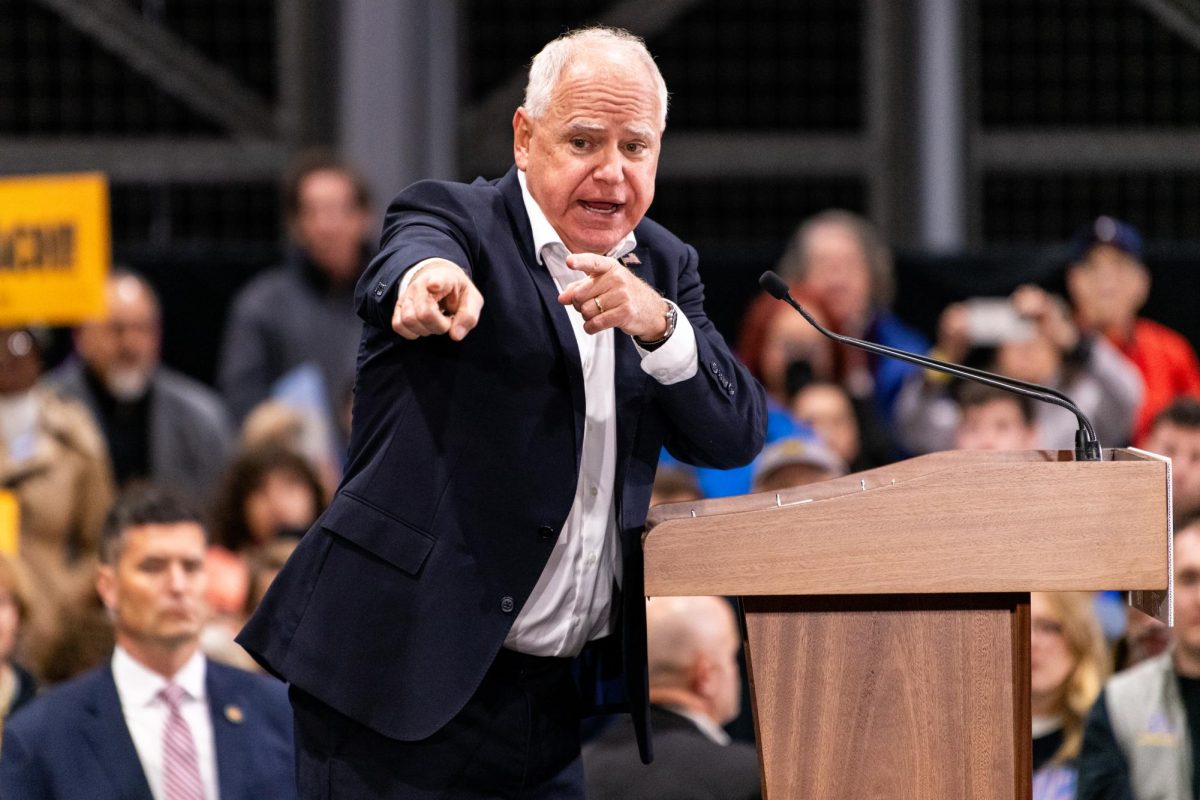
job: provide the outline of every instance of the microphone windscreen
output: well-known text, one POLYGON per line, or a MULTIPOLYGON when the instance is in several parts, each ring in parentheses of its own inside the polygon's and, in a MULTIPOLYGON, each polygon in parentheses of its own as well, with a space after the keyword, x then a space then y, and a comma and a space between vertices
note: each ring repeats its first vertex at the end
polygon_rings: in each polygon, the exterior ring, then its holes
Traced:
POLYGON ((785 299, 789 292, 787 283, 771 270, 763 272, 759 279, 759 283, 762 289, 777 299, 785 299))

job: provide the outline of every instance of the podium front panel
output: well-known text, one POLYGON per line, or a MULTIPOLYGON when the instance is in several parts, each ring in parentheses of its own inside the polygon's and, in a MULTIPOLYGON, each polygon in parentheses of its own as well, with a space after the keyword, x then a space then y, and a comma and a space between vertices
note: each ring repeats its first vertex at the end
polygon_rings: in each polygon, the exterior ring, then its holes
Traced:
POLYGON ((976 800, 1027 800, 1030 791, 1029 710, 1029 594, 776 597, 744 597, 748 658, 765 796, 771 800, 795 798, 918 800, 955 797, 976 800))

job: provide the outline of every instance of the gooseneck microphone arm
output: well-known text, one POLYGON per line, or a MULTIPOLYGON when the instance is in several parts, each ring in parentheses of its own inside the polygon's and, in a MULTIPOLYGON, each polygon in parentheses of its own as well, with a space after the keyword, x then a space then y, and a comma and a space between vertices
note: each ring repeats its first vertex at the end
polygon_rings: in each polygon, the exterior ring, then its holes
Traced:
POLYGON ((819 322, 791 296, 787 284, 772 271, 766 271, 759 279, 760 286, 772 296, 789 304, 823 335, 838 342, 947 374, 962 379, 974 381, 1043 402, 1060 406, 1074 414, 1079 424, 1075 445, 1075 459, 1082 461, 1098 461, 1102 459, 1102 451, 1092 423, 1076 404, 1066 395, 1054 389, 1006 377, 979 369, 949 363, 890 347, 839 334, 828 329, 819 322))

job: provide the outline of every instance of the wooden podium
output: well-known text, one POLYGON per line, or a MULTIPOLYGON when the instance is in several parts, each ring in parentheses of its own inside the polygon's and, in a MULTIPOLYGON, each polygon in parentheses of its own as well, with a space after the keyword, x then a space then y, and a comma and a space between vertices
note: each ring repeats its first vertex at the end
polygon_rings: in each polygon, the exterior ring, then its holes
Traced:
POLYGON ((1005 800, 1031 797, 1029 591, 1137 589, 1140 607, 1157 615, 1169 614, 1170 561, 1169 464, 1156 456, 1132 450, 1111 450, 1102 462, 1076 462, 1068 451, 942 452, 788 491, 655 507, 650 513, 644 542, 646 595, 734 595, 742 597, 746 648, 765 797, 774 800, 846 798, 900 800, 1005 800))

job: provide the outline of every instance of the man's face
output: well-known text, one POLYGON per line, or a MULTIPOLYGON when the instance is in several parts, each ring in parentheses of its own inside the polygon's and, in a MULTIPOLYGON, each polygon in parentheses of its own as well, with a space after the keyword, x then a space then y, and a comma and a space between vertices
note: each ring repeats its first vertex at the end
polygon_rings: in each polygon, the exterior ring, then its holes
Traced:
POLYGON ((868 318, 871 304, 871 276, 867 257, 854 233, 843 225, 831 223, 817 226, 806 235, 805 248, 804 286, 818 297, 840 328, 853 329, 865 324, 868 318))
POLYGON ((307 175, 300 183, 298 195, 299 205, 295 217, 290 221, 292 236, 309 255, 317 266, 333 281, 343 283, 356 280, 362 267, 362 248, 371 223, 369 211, 358 204, 354 184, 348 175, 334 170, 317 170, 307 175))
POLYGON ((956 447, 960 449, 993 450, 1020 450, 1034 448, 1036 440, 1036 430, 1026 422, 1016 401, 1005 398, 1000 398, 985 403, 964 408, 956 433, 956 447))
POLYGON ((1174 564, 1175 576, 1174 599, 1175 626, 1173 631, 1177 646, 1193 662, 1200 660, 1200 525, 1192 525, 1178 532, 1174 539, 1174 564))
POLYGON ((206 547, 204 529, 196 522, 139 525, 124 532, 122 549, 116 563, 101 565, 96 588, 113 617, 118 642, 134 652, 140 648, 174 649, 196 643, 207 616, 205 593, 207 582, 204 566, 206 547))
POLYGON ((637 225, 652 202, 661 139, 660 110, 655 84, 644 66, 625 54, 591 51, 580 56, 560 77, 544 117, 534 120, 520 107, 513 118, 515 164, 525 172, 529 191, 570 252, 605 254, 637 225))
POLYGON ((1145 449, 1172 458, 1172 477, 1173 502, 1176 519, 1180 519, 1200 510, 1200 429, 1186 428, 1164 421, 1154 426, 1146 440, 1145 449))
POLYGON ((150 291, 137 278, 121 277, 110 283, 108 290, 109 314, 107 320, 84 324, 76 333, 76 347, 80 356, 115 396, 124 399, 134 399, 143 395, 159 362, 161 335, 159 308, 150 291))
POLYGON ((1097 329, 1130 324, 1146 301, 1149 290, 1149 275, 1144 266, 1137 260, 1122 250, 1107 244, 1101 244, 1092 248, 1081 262, 1072 265, 1067 274, 1067 288, 1072 301, 1085 324, 1097 329))

